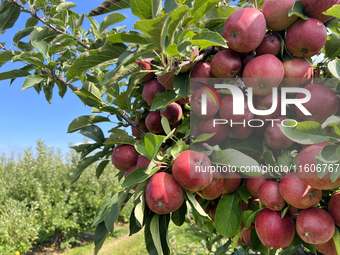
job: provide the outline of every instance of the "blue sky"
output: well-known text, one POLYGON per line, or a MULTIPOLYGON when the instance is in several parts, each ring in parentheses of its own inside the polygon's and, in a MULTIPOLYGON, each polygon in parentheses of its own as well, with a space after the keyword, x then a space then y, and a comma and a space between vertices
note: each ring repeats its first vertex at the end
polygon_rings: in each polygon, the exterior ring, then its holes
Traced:
MULTIPOLYGON (((20 78, 15 80, 10 87, 10 80, 0 81, 0 107, 1 111, 0 140, 0 156, 3 152, 9 157, 11 152, 17 153, 28 147, 35 147, 38 140, 44 140, 46 145, 62 149, 63 153, 69 152, 69 143, 75 144, 83 142, 84 137, 78 133, 67 134, 67 129, 72 120, 80 116, 91 114, 91 107, 85 107, 78 97, 69 90, 62 100, 58 95, 57 85, 53 92, 52 105, 47 102, 43 93, 38 94, 33 88, 21 91, 21 89, 24 78, 20 78)), ((24 24, 30 16, 23 12, 14 27, 6 31, 6 34, 0 34, 0 42, 6 42, 6 48, 10 48, 11 40, 17 31, 24 28, 24 24)), ((82 1, 77 0, 73 1, 78 6, 72 9, 79 13, 84 13, 88 14, 91 10, 101 4, 102 0, 91 1, 87 0, 82 1)), ((114 25, 117 26, 127 25, 129 29, 133 29, 133 25, 136 19, 129 10, 119 11, 127 17, 123 22, 114 25)), ((8 63, 0 68, 0 73, 21 67, 18 63, 8 63)), ((105 131, 113 127, 115 123, 108 123, 99 125, 103 130, 106 136, 109 136, 105 131)), ((106 17, 104 15, 94 17, 99 23, 106 17)), ((86 18, 83 26, 86 30, 90 28, 88 20, 86 18)), ((81 87, 81 83, 75 83, 74 85, 81 87)), ((110 120, 115 120, 111 116, 110 120)))

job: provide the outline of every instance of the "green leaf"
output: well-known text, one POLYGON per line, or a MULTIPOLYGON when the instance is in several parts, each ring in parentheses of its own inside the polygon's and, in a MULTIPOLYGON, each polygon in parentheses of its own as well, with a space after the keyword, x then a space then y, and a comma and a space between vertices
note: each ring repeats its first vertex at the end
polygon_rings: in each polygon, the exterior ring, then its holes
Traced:
POLYGON ((171 156, 175 159, 180 154, 184 151, 189 149, 188 147, 190 146, 186 145, 182 139, 179 139, 173 147, 171 147, 171 156))
POLYGON ((244 226, 246 228, 250 227, 250 226, 256 217, 257 215, 261 210, 261 209, 258 210, 254 212, 255 211, 246 211, 242 213, 242 215, 246 215, 247 216, 243 218, 244 226), (245 212, 250 212, 246 214, 245 213, 245 212))
POLYGON ((13 70, 1 73, 0 74, 0 81, 3 80, 9 79, 13 79, 21 77, 25 77, 29 75, 30 75, 30 73, 24 70, 19 69, 15 69, 13 70))
POLYGON ((96 156, 89 156, 91 157, 84 158, 84 159, 79 161, 76 168, 72 169, 70 176, 70 182, 71 184, 75 182, 80 176, 85 169, 90 165, 97 161, 98 159, 98 157, 96 156))
POLYGON ((215 224, 217 232, 227 238, 231 237, 239 230, 241 222, 242 217, 241 204, 241 200, 240 196, 236 193, 230 194, 225 194, 222 199, 218 202, 215 219, 215 224), (227 222, 229 224, 224 224, 227 222))
POLYGON ((340 54, 340 37, 338 34, 334 33, 333 33, 329 35, 325 45, 325 57, 332 59, 336 57, 340 54))
POLYGON ((175 35, 177 30, 181 24, 183 20, 184 15, 185 16, 189 9, 188 6, 184 5, 182 6, 181 6, 170 14, 170 18, 171 20, 167 29, 167 32, 169 36, 169 41, 171 44, 175 42, 174 41, 175 35))
POLYGON ((161 239, 160 241, 159 223, 159 215, 155 214, 152 219, 150 223, 150 230, 153 242, 158 253, 159 254, 163 254, 162 250, 161 239))
POLYGON ((305 14, 304 10, 305 6, 301 1, 296 1, 294 5, 291 9, 288 14, 288 17, 290 17, 294 15, 295 15, 305 20, 309 19, 307 18, 309 17, 305 14))
POLYGON ((179 74, 175 76, 173 83, 174 90, 177 95, 181 98, 186 98, 189 92, 190 81, 190 77, 188 73, 179 73, 179 74))
MULTIPOLYGON (((157 135, 151 133, 147 133, 144 138, 145 146, 145 148, 148 153, 150 157, 149 159, 154 157, 158 152, 159 149, 162 144, 166 139, 166 137, 165 136, 157 135)), ((169 134, 168 135, 169 137, 169 134)))
POLYGON ((105 45, 97 49, 87 51, 77 58, 69 69, 68 72, 66 76, 68 79, 72 79, 73 77, 78 76, 84 72, 84 71, 88 71, 91 68, 102 63, 119 57, 126 50, 126 46, 122 44, 116 44, 112 45, 106 44, 105 45))
POLYGON ((180 53, 177 48, 177 45, 176 44, 172 44, 168 46, 166 50, 166 53, 173 57, 174 56, 179 56, 180 54, 180 53))
POLYGON ((40 52, 47 58, 48 58, 49 54, 48 56, 49 47, 47 42, 43 41, 31 41, 32 46, 34 47, 40 52))
POLYGON ((30 40, 33 41, 45 41, 48 43, 50 42, 58 36, 59 34, 58 32, 48 27, 34 27, 34 29, 30 35, 30 40))
POLYGON ((123 14, 117 13, 113 13, 108 15, 104 18, 104 19, 100 25, 100 32, 104 32, 103 31, 110 26, 120 22, 126 19, 126 18, 123 14))
POLYGON ((204 31, 200 33, 199 33, 196 35, 190 40, 188 41, 192 43, 192 45, 199 45, 201 50, 211 46, 221 46, 226 48, 228 47, 225 40, 219 33, 210 31, 204 31))
POLYGON ((60 4, 56 7, 56 11, 58 12, 62 12, 64 10, 72 8, 78 6, 75 3, 71 2, 64 2, 60 4))
POLYGON ((163 253, 158 253, 153 240, 152 235, 150 228, 150 224, 155 214, 154 213, 150 213, 145 215, 145 224, 144 237, 146 248, 149 254, 152 255, 159 255, 163 253))
POLYGON ((206 15, 202 20, 202 22, 206 25, 212 24, 220 22, 225 22, 225 21, 235 10, 233 7, 229 6, 215 6, 209 10, 206 15))
POLYGON ((84 115, 86 116, 81 116, 73 120, 69 126, 68 129, 67 133, 72 133, 94 124, 96 123, 103 122, 110 122, 110 120, 108 118, 96 115, 84 115))
POLYGON ((147 20, 136 21, 134 25, 134 28, 143 32, 156 47, 163 52, 166 48, 166 40, 167 28, 169 24, 169 15, 165 15, 158 18, 147 20))
POLYGON ((16 44, 23 38, 29 35, 34 29, 34 27, 27 27, 23 29, 18 31, 14 36, 13 39, 13 43, 16 44))
POLYGON ((176 226, 182 226, 185 221, 187 210, 186 202, 183 202, 183 203, 179 209, 173 212, 172 211, 171 218, 173 222, 176 226))
POLYGON ((110 197, 106 199, 100 206, 97 210, 95 214, 95 217, 93 221, 92 227, 95 226, 104 221, 105 211, 109 202, 111 199, 111 197, 110 197))
POLYGON ((100 222, 96 228, 95 233, 94 245, 95 243, 94 254, 95 255, 97 255, 99 251, 102 247, 107 236, 108 232, 108 231, 105 226, 105 224, 106 223, 102 222, 101 223, 100 222))
POLYGON ((36 26, 39 22, 39 20, 34 17, 29 17, 26 22, 25 27, 25 28, 32 27, 36 26))
POLYGON ((19 16, 21 12, 20 7, 16 5, 9 5, 5 11, 1 13, 0 18, 0 33, 6 30, 7 29, 12 28, 19 17, 19 16))
POLYGON ((146 172, 147 167, 142 167, 135 170, 128 175, 122 184, 122 188, 126 188, 134 185, 138 183, 140 183, 144 181, 154 174, 155 172, 159 170, 159 167, 154 168, 149 175, 146 172))
POLYGON ((80 131, 81 134, 97 142, 98 143, 103 143, 105 140, 104 135, 102 131, 99 127, 95 125, 91 125, 84 128, 80 131))
POLYGON ((161 1, 159 0, 131 0, 131 10, 134 15, 138 17, 142 20, 145 20, 150 18, 154 18, 158 17, 160 13, 162 8, 161 1))
POLYGON ((108 43, 112 44, 115 43, 134 43, 139 44, 141 45, 150 43, 150 41, 142 34, 136 31, 125 31, 123 32, 110 35, 107 39, 106 39, 108 43))
POLYGON ((166 14, 171 12, 175 10, 181 6, 176 2, 178 1, 174 0, 165 0, 164 3, 164 13, 166 14))
POLYGON ((332 75, 336 78, 340 80, 340 67, 338 59, 335 59, 333 60, 328 63, 328 68, 332 75))
POLYGON ((37 75, 30 75, 28 76, 27 76, 23 84, 21 91, 25 90, 26 89, 34 86, 44 80, 45 79, 37 75))
POLYGON ((340 254, 340 236, 338 228, 335 228, 335 232, 333 236, 333 240, 336 248, 337 253, 340 254))
POLYGON ((44 60, 44 59, 43 55, 39 52, 35 51, 30 51, 23 53, 19 55, 14 56, 12 60, 13 62, 17 61, 21 61, 22 62, 26 61, 30 63, 39 67, 45 67, 44 60))
POLYGON ((198 136, 194 139, 192 140, 192 144, 199 143, 206 141, 213 137, 216 133, 211 133, 207 134, 202 134, 198 136))
POLYGON ((321 124, 314 122, 311 121, 299 122, 296 127, 292 126, 295 125, 295 121, 288 121, 284 123, 287 126, 291 125, 291 127, 283 127, 280 123, 278 126, 283 133, 289 138, 295 142, 302 144, 314 144, 324 142, 331 138, 330 137, 325 130, 321 128, 321 124))
POLYGON ((105 168, 110 161, 111 160, 105 160, 101 162, 100 163, 97 167, 96 170, 96 175, 97 179, 99 179, 105 168))
POLYGON ((135 139, 126 132, 126 131, 118 129, 119 128, 114 128, 109 131, 109 132, 114 133, 104 142, 107 144, 113 145, 116 144, 127 144, 134 145, 135 143, 135 139))
POLYGON ((86 81, 83 85, 83 86, 80 90, 72 92, 78 95, 80 95, 84 97, 90 98, 94 100, 95 100, 100 103, 104 103, 102 99, 101 94, 99 90, 93 83, 86 81))
POLYGON ((116 219, 117 219, 119 214, 118 199, 119 198, 121 194, 125 194, 125 192, 121 192, 114 194, 109 201, 109 202, 106 209, 104 219, 105 225, 107 229, 109 232, 113 232, 114 228, 114 223, 116 219))
POLYGON ((210 157, 211 162, 214 164, 220 165, 221 167, 225 166, 226 167, 231 166, 229 167, 234 167, 241 172, 247 175, 252 176, 258 176, 262 175, 262 172, 257 161, 250 157, 244 154, 243 153, 233 149, 227 149, 225 150, 217 151, 213 151, 213 152, 210 157))
POLYGON ((129 236, 131 236, 136 233, 140 231, 143 228, 137 224, 137 221, 135 217, 135 209, 134 207, 130 215, 129 224, 129 236))
POLYGON ((130 8, 130 0, 118 0, 120 1, 112 0, 105 0, 100 6, 92 10, 91 11, 89 15, 90 16, 94 16, 103 14, 120 10, 128 8, 130 8))
MULTIPOLYGON (((316 170, 319 177, 320 178, 321 178, 330 172, 336 172, 337 168, 336 165, 338 165, 339 167, 340 161, 340 160, 337 154, 338 146, 336 145, 326 145, 326 146, 322 148, 321 152, 316 156, 316 170), (317 167, 321 166, 320 169, 317 167)), ((338 178, 334 178, 334 180, 336 179, 338 178)))
POLYGON ((208 215, 203 209, 199 203, 197 201, 193 195, 193 194, 186 190, 185 189, 186 196, 188 200, 188 201, 192 207, 197 213, 204 217, 208 217, 208 215))
POLYGON ((169 123, 168 119, 164 116, 162 114, 161 119, 161 124, 165 133, 168 134, 171 132, 170 124, 169 123))
POLYGON ((152 105, 150 109, 150 111, 155 111, 153 110, 161 109, 166 107, 171 103, 176 101, 180 99, 182 97, 177 96, 175 92, 173 91, 167 91, 163 93, 162 93, 154 98, 153 104, 152 105))
POLYGON ((192 24, 196 24, 200 19, 204 17, 207 12, 217 4, 221 0, 195 0, 194 5, 194 7, 191 12, 191 15, 193 18, 190 23, 192 24))
POLYGON ((323 12, 323 14, 336 17, 336 18, 340 18, 340 5, 338 4, 333 5, 331 8, 330 7, 327 11, 323 12))

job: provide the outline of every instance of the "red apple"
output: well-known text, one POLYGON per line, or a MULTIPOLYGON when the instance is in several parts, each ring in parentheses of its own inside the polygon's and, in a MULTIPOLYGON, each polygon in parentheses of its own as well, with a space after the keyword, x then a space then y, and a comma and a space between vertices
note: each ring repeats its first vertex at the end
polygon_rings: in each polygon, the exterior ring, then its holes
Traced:
POLYGON ((153 133, 156 134, 160 134, 164 132, 161 122, 161 115, 159 110, 158 110, 151 112, 147 115, 145 123, 148 130, 153 133))
POLYGON ((335 222, 336 225, 340 226, 340 210, 339 212, 340 204, 340 192, 333 194, 328 204, 328 211, 333 218, 335 222))
POLYGON ((232 78, 240 74, 241 70, 241 62, 240 58, 236 52, 232 50, 228 49, 221 51, 214 55, 211 61, 211 71, 214 76, 220 78, 232 78))
POLYGON ((269 28, 274 31, 279 31, 284 30, 291 26, 298 18, 298 16, 294 15, 290 17, 289 18, 288 14, 290 10, 294 5, 296 0, 265 0, 263 3, 262 11, 266 20, 267 26, 269 28))
POLYGON ((209 62, 199 62, 191 69, 190 78, 190 79, 194 79, 194 81, 191 81, 190 84, 190 88, 193 92, 194 91, 199 87, 202 87, 202 84, 200 83, 207 84, 209 79, 214 77, 211 72, 211 63, 209 62))
POLYGON ((245 120, 246 123, 254 117, 254 114, 249 111, 247 99, 244 99, 244 114, 236 115, 233 114, 233 96, 231 95, 225 95, 221 100, 222 103, 219 110, 219 114, 221 119, 227 119, 230 125, 231 120, 234 122, 242 122, 245 120))
POLYGON ((281 107, 281 96, 279 92, 277 95, 277 105, 274 105, 273 107, 273 93, 268 94, 270 95, 262 96, 254 96, 253 101, 254 108, 258 110, 268 110, 274 107, 276 108, 274 112, 270 114, 266 115, 256 115, 255 114, 254 119, 260 119, 264 121, 267 119, 273 119, 280 115, 281 107))
POLYGON ((225 173, 224 174, 225 181, 224 190, 223 188, 222 194, 229 194, 234 192, 237 190, 241 183, 241 176, 239 173, 233 172, 227 172, 225 173))
POLYGON ((157 78, 158 82, 164 86, 167 90, 171 90, 175 89, 173 87, 173 83, 175 76, 174 72, 172 71, 170 72, 168 72, 163 75, 159 76, 157 76, 157 78))
POLYGON ((130 167, 124 174, 125 179, 130 173, 134 171, 138 168, 136 164, 135 166, 130 167))
POLYGON ((201 119, 209 119, 216 115, 218 111, 220 106, 219 101, 217 96, 211 88, 210 86, 204 86, 202 85, 201 87, 196 89, 196 90, 193 94, 191 100, 191 108, 195 115, 201 119), (206 104, 207 110, 205 115, 202 115, 202 96, 205 95, 206 97, 206 104), (212 94, 213 98, 210 96, 212 94))
MULTIPOLYGON (((337 112, 339 105, 337 96, 334 91, 327 87, 323 85, 319 84, 310 84, 304 87, 304 88, 308 90, 311 94, 311 98, 307 103, 302 104, 312 115, 310 116, 304 115, 299 108, 296 107, 296 113, 298 117, 306 121, 314 121, 322 123, 329 117, 337 112)), ((305 98, 305 94, 299 92, 295 98, 305 98)))
POLYGON ((295 207, 291 205, 289 205, 288 212, 293 219, 297 219, 296 218, 298 214, 299 213, 298 208, 295 207))
POLYGON ((287 120, 289 118, 281 116, 274 119, 279 121, 275 121, 273 126, 269 124, 265 131, 265 134, 264 134, 267 145, 271 148, 276 149, 285 149, 291 146, 294 142, 282 133, 282 132, 278 126, 283 120, 287 120))
POLYGON ((287 49, 293 56, 298 57, 310 58, 316 54, 322 49, 325 44, 327 40, 327 30, 323 23, 318 20, 313 18, 310 18, 307 20, 300 19, 289 28, 287 32, 285 40, 287 49))
POLYGON ((292 218, 287 213, 282 220, 281 216, 281 212, 277 211, 272 211, 266 208, 260 211, 257 216, 255 222, 255 226, 256 232, 263 245, 266 247, 272 247, 277 249, 281 248, 285 248, 289 246, 294 238, 295 232, 294 222, 292 218))
MULTIPOLYGON (((153 58, 144 58, 146 59, 142 59, 142 61, 138 60, 136 62, 141 68, 143 70, 152 70, 152 69, 149 63, 155 59, 153 58)), ((144 82, 148 81, 154 78, 155 76, 156 75, 152 72, 151 72, 147 74, 139 81, 144 82)))
POLYGON ((335 226, 334 221, 330 214, 324 210, 316 207, 312 207, 301 211, 297 217, 296 222, 296 231, 303 241, 313 244, 320 244, 324 243, 328 241, 333 237, 335 230, 335 226))
POLYGON ((317 250, 318 251, 323 254, 328 255, 338 255, 335 244, 333 238, 330 239, 330 240, 325 243, 321 244, 314 244, 314 246, 317 250))
POLYGON ((205 199, 209 200, 213 200, 219 197, 221 194, 224 188, 225 184, 225 180, 220 172, 213 172, 213 178, 211 182, 208 186, 203 189, 199 191, 197 191, 198 194, 205 199))
POLYGON ((284 70, 282 62, 277 58, 273 55, 269 54, 265 54, 257 57, 250 61, 245 67, 242 75, 246 87, 253 87, 253 95, 268 95, 272 93, 272 88, 277 87, 281 82, 284 76, 284 70))
POLYGON ((153 79, 149 81, 148 81, 145 85, 143 89, 142 94, 143 99, 147 102, 149 106, 151 106, 155 97, 158 91, 165 88, 156 80, 158 79, 153 79))
POLYGON ((251 230, 255 228, 255 225, 252 225, 248 228, 244 228, 241 232, 240 237, 244 243, 245 243, 250 247, 251 247, 250 234, 251 230))
POLYGON ((147 185, 145 192, 145 196, 146 202, 148 206, 151 210, 157 214, 167 214, 176 211, 182 204, 184 200, 184 195, 182 189, 173 176, 169 174, 164 172, 160 172, 153 175, 147 185))
POLYGON ((114 166, 118 169, 122 171, 126 171, 137 163, 138 154, 134 146, 126 144, 122 144, 114 148, 114 150, 111 156, 111 160, 114 166))
POLYGON ((284 61, 283 64, 285 73, 284 78, 281 84, 280 83, 280 87, 300 87, 310 83, 312 81, 313 75, 313 67, 312 65, 307 59, 303 58, 295 58, 292 60, 288 61, 284 61))
POLYGON ((296 172, 292 172, 285 175, 281 180, 279 186, 280 193, 286 202, 292 206, 298 209, 306 209, 314 206, 320 202, 322 198, 322 191, 318 189, 313 188, 300 180, 296 172))
POLYGON ((245 185, 247 189, 254 198, 259 198, 259 193, 258 195, 259 188, 262 184, 266 182, 271 180, 268 174, 264 174, 264 175, 257 177, 247 177, 245 180, 245 185))
POLYGON ((260 201, 269 209, 273 211, 280 211, 286 204, 285 200, 282 197, 279 191, 279 185, 277 182, 273 181, 268 181, 264 183, 259 187, 258 193, 260 201))
POLYGON ((340 3, 340 0, 321 0, 323 1, 317 0, 301 0, 301 1, 305 6, 304 10, 306 14, 310 17, 317 19, 324 23, 325 22, 332 18, 332 16, 325 15, 322 13, 326 11, 334 5, 340 3))
POLYGON ((246 140, 247 139, 253 134, 254 130, 255 129, 247 125, 245 126, 241 126, 243 125, 237 126, 236 125, 230 128, 229 129, 228 136, 231 138, 242 140, 246 140))
POLYGON ((161 110, 161 115, 167 118, 168 120, 170 125, 174 125, 180 121, 182 116, 182 110, 181 106, 177 103, 176 102, 172 102, 167 106, 166 110, 162 111, 161 110))
POLYGON ((267 54, 271 54, 276 56, 280 51, 280 49, 281 47, 279 38, 276 35, 272 34, 266 34, 263 40, 260 45, 256 48, 256 54, 257 56, 267 54))
POLYGON ((174 160, 172 168, 172 172, 174 177, 177 181, 183 188, 188 190, 194 192, 201 190, 208 186, 212 180, 212 175, 210 171, 206 171, 211 165, 210 158, 209 160, 208 156, 201 152, 190 150, 188 150, 183 152, 174 160))
POLYGON ((210 119, 202 119, 198 124, 194 126, 192 130, 192 134, 196 137, 197 137, 202 134, 210 134, 215 133, 212 137, 205 141, 203 141, 211 146, 214 146, 220 143, 226 139, 228 135, 229 127, 227 124, 215 124, 215 127, 214 124, 214 120, 219 118, 220 117, 216 116, 210 119))
POLYGON ((296 159, 296 164, 298 168, 298 175, 301 180, 315 189, 326 190, 332 189, 336 188, 340 186, 340 177, 333 183, 331 179, 330 172, 320 179, 317 174, 316 167, 317 167, 316 162, 316 157, 326 145, 331 145, 334 143, 326 142, 322 142, 324 143, 315 144, 304 147, 298 155, 296 159))
POLYGON ((228 46, 233 50, 243 53, 250 52, 254 50, 259 46, 263 39, 266 31, 266 22, 262 12, 254 8, 243 8, 245 9, 240 9, 234 12, 229 16, 224 25, 222 35, 227 41, 228 46))

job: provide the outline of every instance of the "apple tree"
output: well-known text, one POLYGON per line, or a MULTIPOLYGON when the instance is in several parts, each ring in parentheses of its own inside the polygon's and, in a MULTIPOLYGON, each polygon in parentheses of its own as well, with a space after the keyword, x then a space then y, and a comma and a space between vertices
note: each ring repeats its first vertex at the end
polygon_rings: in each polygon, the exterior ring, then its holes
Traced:
POLYGON ((125 204, 130 200, 135 204, 130 217, 130 236, 144 229, 146 249, 151 254, 170 254, 168 228, 170 221, 181 227, 186 220, 191 224, 194 234, 202 238, 208 251, 217 254, 247 254, 252 253, 275 254, 302 254, 306 251, 340 255, 340 196, 338 192, 340 184, 340 113, 339 104, 340 0, 281 0, 247 1, 207 0, 107 0, 87 14, 78 14, 71 9, 77 4, 61 0, 1 0, 0 19, 1 34, 13 27, 19 16, 25 13, 31 15, 13 38, 11 45, 0 44, 0 66, 8 62, 21 62, 21 68, 0 73, 0 80, 23 79, 22 89, 34 88, 38 93, 43 92, 49 104, 56 84, 62 98, 69 90, 89 108, 89 115, 77 117, 70 123, 67 133, 79 132, 94 142, 71 147, 81 155, 77 167, 70 175, 71 183, 75 182, 90 164, 96 164, 96 177, 100 177, 108 163, 120 170, 121 188, 100 206, 93 223, 95 227, 95 255, 99 251, 125 204), (128 8, 139 20, 134 23, 133 30, 126 30, 126 26, 107 29, 127 18, 118 11, 128 8), (107 138, 99 125, 107 121, 113 125, 107 138), (106 15, 100 25, 96 20, 96 15, 106 15), (84 19, 90 21, 90 28, 84 28, 84 19))

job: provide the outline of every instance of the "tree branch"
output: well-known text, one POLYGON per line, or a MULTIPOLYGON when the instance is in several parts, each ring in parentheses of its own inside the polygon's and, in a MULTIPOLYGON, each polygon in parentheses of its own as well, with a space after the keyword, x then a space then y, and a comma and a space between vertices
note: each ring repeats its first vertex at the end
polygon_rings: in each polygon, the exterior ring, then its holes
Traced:
POLYGON ((0 48, 8 52, 9 52, 11 51, 7 49, 1 44, 0 43, 0 48))
POLYGON ((131 126, 135 128, 144 136, 145 136, 146 132, 139 127, 136 123, 132 121, 124 114, 119 114, 119 116, 123 119, 131 126))
POLYGON ((178 65, 176 66, 172 66, 171 71, 175 71, 179 69, 180 69, 188 64, 192 63, 192 62, 196 63, 195 62, 203 61, 209 56, 217 53, 218 50, 213 46, 211 46, 201 51, 201 54, 196 57, 193 61, 191 60, 184 61, 178 65))
MULTIPOLYGON (((11 3, 16 5, 30 13, 32 17, 36 18, 37 19, 44 24, 55 31, 61 34, 68 35, 70 35, 69 34, 63 31, 62 31, 50 24, 46 24, 44 19, 43 19, 36 14, 36 13, 32 11, 34 10, 30 10, 26 8, 20 3, 14 0, 12 0, 11 3)), ((79 40, 75 38, 74 39, 78 44, 87 49, 89 49, 89 46, 88 46, 79 40)))

